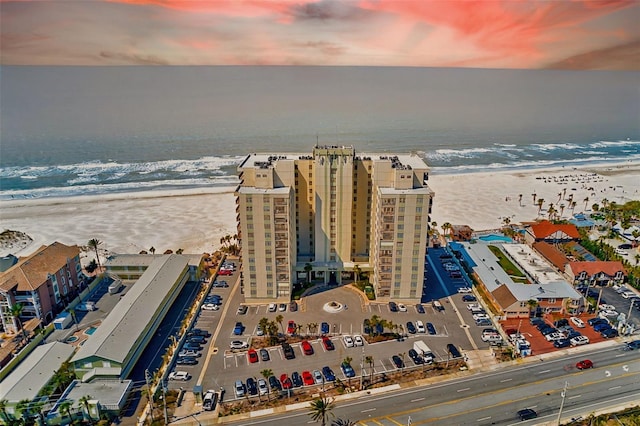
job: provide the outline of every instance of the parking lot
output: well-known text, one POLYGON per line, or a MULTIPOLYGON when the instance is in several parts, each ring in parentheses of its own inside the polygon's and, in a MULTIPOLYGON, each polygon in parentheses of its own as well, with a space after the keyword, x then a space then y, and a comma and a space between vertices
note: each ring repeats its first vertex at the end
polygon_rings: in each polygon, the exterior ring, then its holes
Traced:
MULTIPOLYGON (((222 304, 219 310, 202 310, 194 327, 211 332, 196 365, 179 365, 173 369, 188 372, 191 378, 187 381, 172 381, 171 387, 189 389, 199 383, 204 390, 226 388, 225 400, 236 398, 233 391, 235 380, 261 379, 265 369, 277 377, 284 373, 290 376, 294 372, 321 370, 328 365, 338 379, 345 382, 349 380, 339 366, 347 359, 355 371, 354 380, 360 380, 361 375, 379 374, 397 370, 393 357, 402 359, 406 369, 418 366, 407 356, 416 340, 422 340, 428 345, 437 360, 446 360, 448 356, 447 344, 453 344, 464 354, 467 350, 490 347, 481 339, 482 327, 478 327, 457 289, 468 284, 464 279, 451 277, 438 257, 446 252, 441 248, 431 252, 427 260, 428 268, 426 276, 428 285, 424 292, 422 305, 425 313, 419 313, 415 304, 407 304, 405 312, 392 312, 388 303, 366 302, 358 291, 348 286, 324 289, 299 300, 297 311, 291 312, 288 304, 285 311, 270 312, 268 304, 250 305, 244 314, 238 313, 236 308, 245 301, 240 292, 237 273, 219 278, 227 281, 231 286, 224 288, 212 288, 210 294, 221 296, 222 304), (246 350, 230 350, 230 342, 237 341, 252 343, 257 341, 257 327, 261 317, 274 321, 280 314, 282 318, 279 331, 285 335, 288 322, 293 321, 301 326, 299 333, 311 346, 314 354, 304 355, 299 336, 291 339, 295 359, 286 359, 281 346, 265 346, 268 361, 259 356, 257 362, 250 362, 246 350), (393 329, 404 335, 402 339, 376 343, 350 347, 345 343, 344 336, 365 335, 362 322, 375 315, 401 327, 393 329), (434 333, 408 333, 407 321, 415 325, 417 320, 432 324, 434 333), (335 349, 329 351, 322 343, 320 325, 324 322, 328 323, 328 336, 335 349), (342 310, 326 310, 326 305, 332 300, 341 304, 342 310), (240 335, 233 334, 236 322, 242 322, 243 329, 240 335), (439 301, 444 309, 436 309, 432 303, 433 299, 439 301), (372 358, 371 365, 364 360, 372 358)), ((326 386, 322 383, 313 386, 326 386)))

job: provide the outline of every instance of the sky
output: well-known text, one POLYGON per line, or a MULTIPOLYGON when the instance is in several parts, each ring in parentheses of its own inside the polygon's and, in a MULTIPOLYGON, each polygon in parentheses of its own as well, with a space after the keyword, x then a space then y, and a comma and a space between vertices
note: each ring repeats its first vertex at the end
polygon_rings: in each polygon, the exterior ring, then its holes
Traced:
POLYGON ((640 0, 522 0, 408 0, 234 0, 39 0, 0 0, 0 65, 270 65, 460 67, 479 68, 640 70, 640 0))

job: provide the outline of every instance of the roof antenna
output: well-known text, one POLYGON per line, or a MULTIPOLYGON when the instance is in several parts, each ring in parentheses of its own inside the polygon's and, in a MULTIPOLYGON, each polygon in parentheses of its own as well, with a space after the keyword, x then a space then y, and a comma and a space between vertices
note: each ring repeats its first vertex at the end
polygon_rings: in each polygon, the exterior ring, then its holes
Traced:
POLYGON ((316 148, 318 147, 319 141, 319 137, 317 132, 316 134, 316 148))

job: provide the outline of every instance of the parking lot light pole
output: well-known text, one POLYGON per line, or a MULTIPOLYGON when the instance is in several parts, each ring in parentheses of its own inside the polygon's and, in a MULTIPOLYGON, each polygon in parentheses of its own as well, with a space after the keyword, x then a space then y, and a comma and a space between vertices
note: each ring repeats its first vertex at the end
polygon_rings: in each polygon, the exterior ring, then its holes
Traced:
POLYGON ((558 415, 557 421, 557 425, 560 425, 563 408, 565 400, 568 383, 566 380, 564 386, 562 393, 561 391, 561 396, 562 398, 558 415))
POLYGON ((364 345, 363 344, 362 350, 361 361, 360 365, 361 369, 360 382, 360 390, 364 389, 363 388, 363 387, 364 366, 365 350, 364 345))

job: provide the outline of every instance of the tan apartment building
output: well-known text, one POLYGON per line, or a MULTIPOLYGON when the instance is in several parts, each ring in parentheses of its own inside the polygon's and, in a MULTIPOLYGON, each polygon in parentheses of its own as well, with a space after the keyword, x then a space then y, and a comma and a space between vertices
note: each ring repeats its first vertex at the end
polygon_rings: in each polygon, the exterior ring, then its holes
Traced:
POLYGON ((422 292, 429 217, 434 193, 427 185, 429 168, 421 158, 412 154, 357 154, 352 146, 315 146, 311 154, 249 154, 238 168, 241 182, 236 191, 237 203, 238 235, 241 240, 245 299, 249 301, 290 301, 293 284, 306 280, 309 275, 316 281, 338 286, 345 279, 352 279, 355 267, 367 273, 378 298, 418 301, 422 292))

